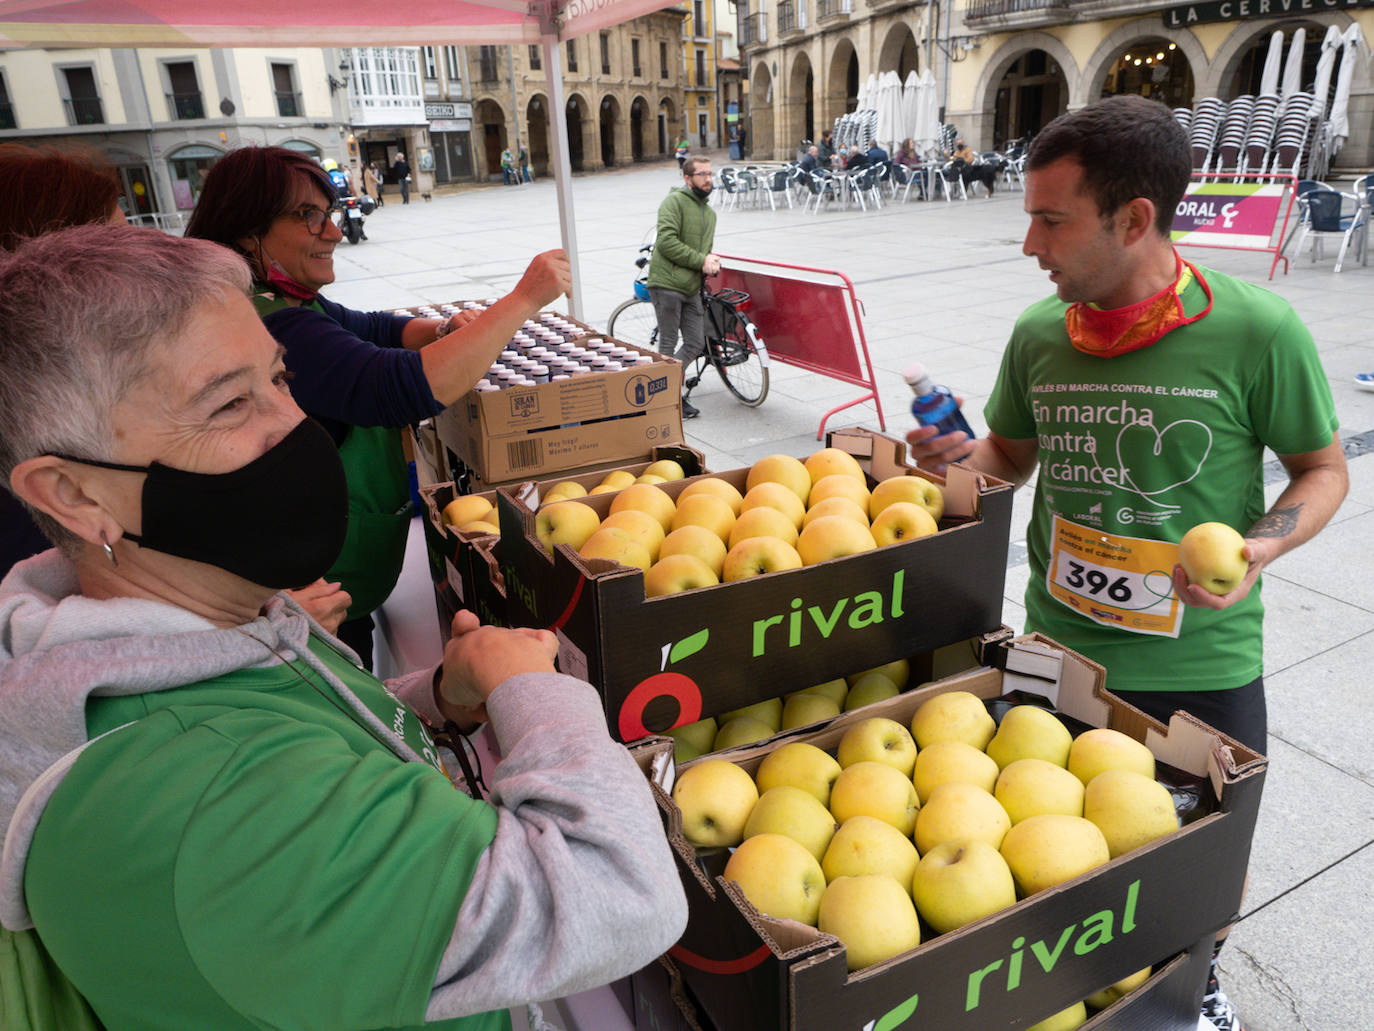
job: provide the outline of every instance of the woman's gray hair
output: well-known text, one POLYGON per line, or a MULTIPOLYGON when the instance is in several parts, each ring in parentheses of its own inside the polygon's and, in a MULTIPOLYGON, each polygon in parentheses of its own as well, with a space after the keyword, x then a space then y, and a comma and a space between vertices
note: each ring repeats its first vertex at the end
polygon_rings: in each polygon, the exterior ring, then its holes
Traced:
MULTIPOLYGON (((113 433, 111 418, 115 406, 150 371, 158 346, 175 340, 201 305, 248 292, 252 278, 242 257, 207 241, 176 238, 151 229, 93 224, 53 232, 31 239, 0 258, 0 472, 8 489, 10 472, 23 460, 57 451, 84 458, 109 459, 113 433)), ((42 531, 61 547, 74 543, 74 536, 42 513, 32 512, 42 531)))

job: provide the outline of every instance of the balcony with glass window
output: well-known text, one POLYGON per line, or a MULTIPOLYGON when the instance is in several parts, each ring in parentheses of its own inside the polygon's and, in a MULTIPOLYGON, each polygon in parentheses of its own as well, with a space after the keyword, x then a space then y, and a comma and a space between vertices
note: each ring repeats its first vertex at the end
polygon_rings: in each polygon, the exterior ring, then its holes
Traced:
POLYGON ((165 96, 167 109, 171 118, 179 120, 200 119, 205 118, 203 98, 199 92, 187 93, 166 92, 165 96))
POLYGON ((777 6, 778 39, 786 39, 793 38, 799 35, 805 30, 806 17, 805 0, 780 0, 777 6))
POLYGON ((852 0, 817 0, 817 9, 818 23, 823 24, 834 21, 848 20, 852 12, 852 0))
MULTIPOLYGON (((424 91, 420 71, 419 47, 376 47, 372 48, 353 48, 347 52, 350 119, 354 126, 425 125, 427 121, 424 111, 424 91)), ((450 66, 450 93, 456 88, 456 69, 450 66)), ((486 70, 483 64, 480 71, 484 79, 486 70)))

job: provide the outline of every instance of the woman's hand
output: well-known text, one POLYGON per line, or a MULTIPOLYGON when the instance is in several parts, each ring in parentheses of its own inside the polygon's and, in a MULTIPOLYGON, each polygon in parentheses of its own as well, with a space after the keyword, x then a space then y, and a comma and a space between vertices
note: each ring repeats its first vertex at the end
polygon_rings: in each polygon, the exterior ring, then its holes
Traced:
POLYGON ((484 705, 491 692, 508 678, 525 673, 555 673, 554 663, 558 650, 557 638, 549 631, 524 628, 506 628, 482 625, 470 611, 462 610, 453 618, 451 639, 446 644, 436 699, 445 716, 458 722, 472 718, 472 712, 484 705))
POLYGON ((570 295, 572 289, 571 264, 566 252, 560 249, 540 253, 531 261, 514 292, 541 310, 562 295, 570 295))
POLYGON ((350 594, 341 588, 340 582, 328 582, 322 578, 307 586, 286 592, 328 632, 336 635, 352 601, 350 594))

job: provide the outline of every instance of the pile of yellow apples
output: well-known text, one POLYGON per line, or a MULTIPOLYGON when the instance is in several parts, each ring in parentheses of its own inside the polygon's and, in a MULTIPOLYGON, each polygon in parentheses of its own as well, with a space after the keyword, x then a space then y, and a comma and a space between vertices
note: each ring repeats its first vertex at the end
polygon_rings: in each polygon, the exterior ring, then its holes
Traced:
POLYGON ((644 570, 646 596, 655 597, 775 571, 798 568, 936 532, 945 502, 939 485, 916 475, 893 476, 870 488, 857 459, 839 448, 824 448, 801 460, 781 453, 762 458, 749 467, 744 494, 725 478, 698 478, 674 497, 647 476, 682 479, 682 470, 670 461, 656 463, 637 479, 625 471, 628 482, 587 491, 573 480, 557 484, 547 493, 536 515, 536 535, 548 552, 565 543, 586 559, 605 559, 644 570), (605 520, 578 497, 605 490, 617 491, 605 520))
POLYGON ((486 497, 481 495, 460 495, 447 504, 443 509, 441 515, 445 525, 469 534, 499 534, 498 515, 493 503, 486 497))
MULTIPOLYGON (((841 735, 834 755, 806 741, 789 742, 764 756, 753 774, 725 759, 705 758, 683 768, 672 791, 686 837, 697 848, 733 848, 723 873, 761 913, 818 927, 844 943, 850 970, 858 970, 918 946, 921 922, 937 934, 948 932, 1089 871, 1178 828, 1172 793, 1155 779, 1155 759, 1147 747, 1115 729, 1090 729, 1075 737, 1053 712, 1035 705, 1013 705, 996 724, 983 700, 968 692, 948 691, 924 701, 908 725, 880 716, 858 721, 841 735)), ((1093 1006, 1104 1006, 1148 977, 1148 968, 1092 997, 1093 1006)), ((1036 1026, 1042 1030, 1074 1028, 1087 1017, 1082 1003, 1036 1026)))

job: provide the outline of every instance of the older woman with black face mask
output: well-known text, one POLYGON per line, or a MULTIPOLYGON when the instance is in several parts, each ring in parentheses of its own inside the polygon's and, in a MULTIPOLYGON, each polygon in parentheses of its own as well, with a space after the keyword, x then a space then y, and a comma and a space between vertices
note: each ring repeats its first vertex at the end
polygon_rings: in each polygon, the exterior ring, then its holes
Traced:
MULTIPOLYGON (((556 642, 548 632, 484 627, 460 612, 441 665, 383 685, 279 589, 319 577, 343 544, 348 503, 342 462, 330 436, 292 400, 281 350, 248 301, 249 269, 221 247, 144 230, 89 226, 37 237, 0 259, 0 473, 58 547, 18 566, 0 589, 0 945, 6 1011, 83 998, 106 1031, 158 1027, 504 1028, 508 1005, 581 990, 636 970, 670 947, 686 923, 685 899, 646 781, 626 752, 610 740, 596 691, 553 670, 556 642), (491 773, 491 804, 453 789, 426 727, 488 717, 504 757, 491 773)), ((68 1011, 60 1027, 91 1027, 68 1011)))
POLYGON ((401 569, 410 515, 408 475, 402 453, 401 428, 436 414, 472 389, 526 319, 570 289, 570 265, 562 250, 537 255, 514 290, 474 320, 409 319, 382 312, 363 313, 329 302, 319 292, 334 280, 333 251, 343 236, 330 213, 336 198, 327 174, 306 155, 282 148, 247 147, 229 153, 211 169, 185 234, 231 247, 247 259, 254 276, 254 303, 270 333, 284 346, 294 394, 303 409, 322 423, 339 446, 349 482, 350 524, 344 551, 327 578, 340 581, 353 600, 339 635, 371 665, 373 613, 394 587, 401 569))

